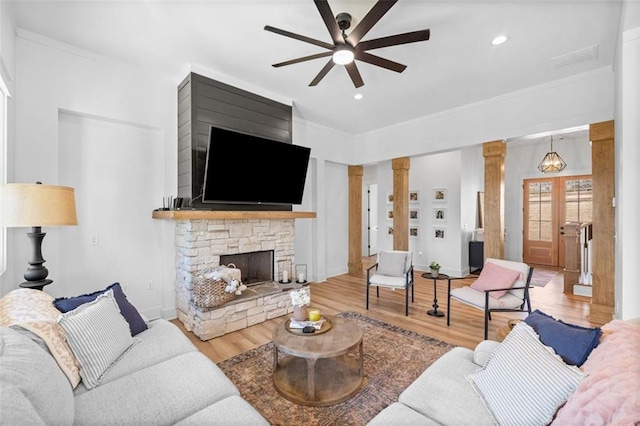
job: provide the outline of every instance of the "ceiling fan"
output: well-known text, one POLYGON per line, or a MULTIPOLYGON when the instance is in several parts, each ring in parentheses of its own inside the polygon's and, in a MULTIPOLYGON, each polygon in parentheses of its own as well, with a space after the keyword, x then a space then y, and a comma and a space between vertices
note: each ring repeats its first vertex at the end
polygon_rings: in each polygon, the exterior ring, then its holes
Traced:
POLYGON ((340 13, 334 17, 327 0, 313 0, 331 36, 333 44, 290 32, 267 25, 263 28, 268 31, 318 46, 327 49, 327 51, 274 64, 273 67, 281 67, 324 57, 332 56, 331 58, 310 83, 309 86, 316 86, 336 64, 344 65, 353 83, 356 88, 363 86, 363 81, 354 59, 400 73, 406 69, 405 65, 372 54, 366 51, 380 48, 428 40, 431 34, 429 29, 410 32, 363 41, 361 40, 398 0, 378 0, 366 15, 350 33, 346 35, 346 31, 351 25, 351 15, 347 13, 340 13))

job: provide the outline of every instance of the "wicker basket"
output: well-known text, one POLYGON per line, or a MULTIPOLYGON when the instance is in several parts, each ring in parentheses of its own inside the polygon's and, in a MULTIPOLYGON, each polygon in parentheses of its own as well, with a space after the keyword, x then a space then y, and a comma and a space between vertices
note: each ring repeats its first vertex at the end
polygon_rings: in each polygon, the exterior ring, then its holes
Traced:
POLYGON ((197 272, 194 276, 193 286, 191 292, 191 299, 195 306, 202 308, 210 308, 219 306, 235 299, 235 293, 229 293, 224 291, 228 284, 224 280, 209 278, 213 270, 205 270, 197 272))

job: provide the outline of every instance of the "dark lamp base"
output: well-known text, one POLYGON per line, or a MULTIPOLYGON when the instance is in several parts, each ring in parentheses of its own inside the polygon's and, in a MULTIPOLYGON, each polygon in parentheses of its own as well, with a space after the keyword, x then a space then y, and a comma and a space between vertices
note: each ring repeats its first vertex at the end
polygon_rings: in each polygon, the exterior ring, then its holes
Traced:
POLYGON ((24 288, 28 288, 38 290, 42 290, 44 286, 50 284, 54 281, 49 279, 43 279, 45 280, 31 281, 26 281, 20 284, 19 287, 24 288))

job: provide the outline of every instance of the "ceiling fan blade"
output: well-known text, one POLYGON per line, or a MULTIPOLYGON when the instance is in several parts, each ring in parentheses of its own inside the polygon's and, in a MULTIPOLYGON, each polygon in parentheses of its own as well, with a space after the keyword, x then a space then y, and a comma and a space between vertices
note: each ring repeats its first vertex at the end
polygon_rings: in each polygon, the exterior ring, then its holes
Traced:
POLYGON ((366 52, 360 51, 356 51, 355 55, 355 59, 356 59, 387 69, 400 73, 406 69, 406 65, 401 64, 366 52))
POLYGON ((344 43, 344 39, 331 9, 327 0, 313 0, 331 36, 334 43, 344 43))
POLYGON ((366 15, 347 37, 347 42, 355 47, 362 38, 388 11, 398 0, 378 0, 366 15))
POLYGON ((264 27, 264 30, 292 38, 328 49, 333 49, 335 45, 318 40, 291 32, 273 27, 268 25, 264 27))
POLYGON ((271 65, 274 67, 280 67, 294 64, 307 61, 324 57, 329 56, 330 56, 334 53, 331 51, 327 51, 329 52, 325 52, 307 56, 278 63, 271 65))
POLYGON ((364 85, 364 83, 355 63, 356 62, 352 62, 350 63, 345 65, 345 67, 355 87, 358 88, 364 85))
POLYGON ((430 36, 430 29, 416 31, 400 34, 359 42, 355 49, 362 51, 386 47, 410 43, 429 40, 430 36))
POLYGON ((333 67, 334 63, 332 59, 330 59, 327 63, 310 83, 309 86, 316 86, 333 67))

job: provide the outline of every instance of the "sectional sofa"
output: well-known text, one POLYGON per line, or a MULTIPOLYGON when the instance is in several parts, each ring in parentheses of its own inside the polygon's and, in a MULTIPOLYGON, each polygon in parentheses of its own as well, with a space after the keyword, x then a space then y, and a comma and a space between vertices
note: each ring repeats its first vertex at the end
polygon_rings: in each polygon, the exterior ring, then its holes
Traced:
MULTIPOLYGON (((116 336, 122 326, 129 333, 128 323, 115 320, 106 329, 94 328, 84 314, 76 323, 65 325, 66 341, 53 338, 62 326, 60 320, 65 314, 53 307, 53 298, 41 290, 17 289, 0 298, 0 417, 0 425, 159 425, 268 425, 267 421, 241 397, 237 388, 213 362, 199 351, 175 325, 165 320, 159 319, 138 324, 142 329, 133 336, 116 336), (124 341, 124 353, 117 354, 105 370, 92 378, 86 360, 75 362, 82 367, 76 371, 70 359, 82 345, 77 333, 79 329, 91 347, 101 347, 100 354, 93 353, 95 365, 104 362, 100 357, 124 341)), ((116 305, 110 293, 72 310, 67 319, 76 320, 80 312, 101 310, 95 306, 102 305, 108 307, 99 313, 102 322, 110 322, 116 305)))
POLYGON ((548 324, 542 327, 533 320, 517 324, 502 343, 484 340, 473 350, 457 347, 448 352, 431 365, 406 389, 399 395, 398 401, 388 406, 369 422, 367 426, 470 425, 587 425, 640 425, 640 322, 613 320, 601 328, 583 329, 554 320, 536 310, 532 315, 548 324))

